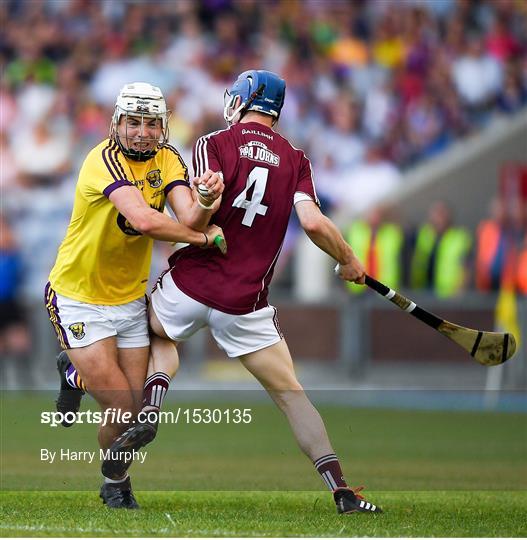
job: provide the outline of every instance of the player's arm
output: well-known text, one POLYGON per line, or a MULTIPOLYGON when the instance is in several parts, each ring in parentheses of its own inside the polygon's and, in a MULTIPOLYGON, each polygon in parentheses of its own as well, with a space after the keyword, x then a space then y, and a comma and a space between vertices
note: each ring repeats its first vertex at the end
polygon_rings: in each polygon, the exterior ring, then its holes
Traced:
POLYGON ((303 200, 295 203, 295 209, 302 227, 313 243, 333 258, 338 261, 340 268, 339 274, 342 279, 362 284, 365 282, 365 269, 353 252, 352 248, 347 243, 338 229, 333 222, 322 213, 317 205, 311 200, 303 200))
POLYGON ((212 226, 201 232, 193 229, 172 219, 163 213, 149 207, 146 203, 138 189, 133 186, 123 186, 110 192, 109 199, 117 209, 130 223, 134 229, 157 240, 176 242, 182 242, 204 247, 213 245, 216 235, 224 236, 220 227, 212 226), (204 234, 208 237, 206 245, 204 234))
POLYGON ((181 222, 196 229, 201 229, 208 223, 211 217, 218 209, 221 203, 221 195, 224 189, 221 161, 218 156, 222 154, 219 151, 214 137, 204 136, 197 140, 193 148, 193 166, 196 176, 193 182, 195 188, 189 193, 192 197, 192 205, 178 198, 179 193, 175 193, 170 197, 171 191, 168 195, 169 203, 181 222))
POLYGON ((204 230, 207 226, 211 217, 218 210, 221 200, 221 195, 224 189, 223 179, 221 173, 214 173, 210 170, 206 170, 202 176, 194 179, 194 184, 196 187, 201 186, 202 193, 206 193, 206 197, 197 190, 192 190, 185 186, 177 186, 170 191, 167 196, 168 202, 180 222, 196 230, 204 230))

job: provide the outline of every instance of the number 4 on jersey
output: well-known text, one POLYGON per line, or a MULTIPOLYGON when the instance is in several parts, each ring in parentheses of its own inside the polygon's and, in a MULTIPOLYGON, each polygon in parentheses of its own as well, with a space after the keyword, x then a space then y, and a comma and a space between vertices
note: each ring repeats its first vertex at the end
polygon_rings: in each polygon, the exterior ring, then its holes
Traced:
POLYGON ((261 204, 265 192, 269 170, 263 167, 255 167, 250 173, 247 179, 246 187, 235 199, 232 206, 235 207, 245 209, 245 213, 242 222, 243 225, 251 227, 257 214, 265 216, 268 208, 268 206, 261 204), (247 192, 254 184, 254 189, 250 200, 247 199, 247 192))

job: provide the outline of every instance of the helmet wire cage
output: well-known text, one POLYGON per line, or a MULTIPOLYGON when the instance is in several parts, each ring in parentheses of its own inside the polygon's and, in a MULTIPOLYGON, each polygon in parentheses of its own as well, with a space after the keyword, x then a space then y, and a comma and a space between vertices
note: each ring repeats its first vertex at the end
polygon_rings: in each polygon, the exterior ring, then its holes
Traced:
POLYGON ((160 89, 146 83, 132 83, 124 87, 118 96, 113 115, 109 135, 119 146, 125 156, 135 161, 146 161, 154 157, 162 144, 168 142, 168 120, 170 115, 160 89), (155 136, 145 136, 146 130, 159 129, 159 134, 155 136), (124 118, 124 133, 120 125, 124 118), (128 133, 133 128, 134 134, 128 133))

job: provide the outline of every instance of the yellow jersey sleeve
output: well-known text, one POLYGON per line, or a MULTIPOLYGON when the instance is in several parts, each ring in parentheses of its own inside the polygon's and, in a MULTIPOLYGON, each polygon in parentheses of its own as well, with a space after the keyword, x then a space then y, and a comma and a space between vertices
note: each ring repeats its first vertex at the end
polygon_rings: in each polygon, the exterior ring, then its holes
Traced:
POLYGON ((190 187, 190 183, 188 169, 181 156, 177 150, 172 145, 164 144, 161 149, 163 156, 163 167, 165 171, 166 184, 164 188, 165 196, 175 187, 179 185, 190 187))
POLYGON ((104 197, 108 198, 113 191, 118 188, 127 185, 134 185, 130 178, 131 172, 118 147, 114 141, 109 140, 104 144, 100 145, 92 150, 88 155, 81 170, 79 186, 80 192, 87 200, 95 200, 104 197))

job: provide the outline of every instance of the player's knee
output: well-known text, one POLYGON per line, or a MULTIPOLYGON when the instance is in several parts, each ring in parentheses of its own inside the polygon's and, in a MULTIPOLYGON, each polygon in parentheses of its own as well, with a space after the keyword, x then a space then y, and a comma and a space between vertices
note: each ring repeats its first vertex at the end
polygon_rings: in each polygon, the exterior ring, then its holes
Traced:
POLYGON ((280 380, 275 383, 271 382, 269 385, 269 389, 275 392, 280 393, 286 393, 303 392, 304 391, 302 386, 293 374, 288 377, 281 377, 280 380))
POLYGON ((97 392, 95 396, 102 409, 114 409, 123 413, 130 413, 133 417, 137 412, 138 407, 130 390, 114 389, 108 389, 97 392))
POLYGON ((288 389, 280 389, 269 391, 273 399, 280 409, 285 412, 291 407, 292 407, 297 403, 299 399, 303 401, 305 398, 305 394, 303 389, 301 385, 296 380, 296 384, 288 386, 288 389))

